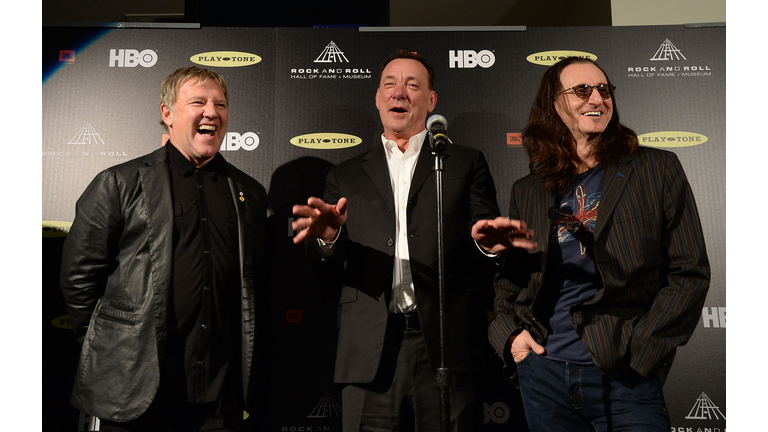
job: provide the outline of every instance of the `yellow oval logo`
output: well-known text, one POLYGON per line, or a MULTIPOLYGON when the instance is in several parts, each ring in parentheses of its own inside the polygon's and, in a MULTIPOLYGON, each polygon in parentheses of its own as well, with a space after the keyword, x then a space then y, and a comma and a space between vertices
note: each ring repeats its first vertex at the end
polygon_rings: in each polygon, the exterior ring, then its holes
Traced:
POLYGON ((362 143, 362 139, 352 135, 336 133, 316 133, 314 134, 308 134, 295 137, 290 140, 290 143, 298 147, 314 149, 339 149, 353 147, 362 143))
POLYGON ((70 317, 69 315, 62 315, 62 316, 55 318, 50 323, 56 327, 64 329, 72 330, 73 328, 70 317))
POLYGON ((587 58, 596 61, 598 57, 593 54, 586 52, 561 50, 559 51, 549 51, 532 54, 526 58, 529 62, 540 65, 550 66, 565 58, 574 57, 578 57, 587 58))
POLYGON ((224 67, 239 67, 252 65, 260 62, 263 59, 257 55, 249 53, 232 51, 217 51, 213 52, 208 52, 194 55, 189 59, 194 63, 205 66, 224 67))
POLYGON ((71 222, 57 221, 42 221, 42 237, 44 238, 65 237, 68 233, 72 224, 71 222))
POLYGON ((640 145, 651 147, 659 147, 672 148, 693 146, 702 144, 708 141, 708 137, 704 135, 690 132, 674 131, 664 131, 662 132, 656 132, 639 135, 638 137, 640 145))

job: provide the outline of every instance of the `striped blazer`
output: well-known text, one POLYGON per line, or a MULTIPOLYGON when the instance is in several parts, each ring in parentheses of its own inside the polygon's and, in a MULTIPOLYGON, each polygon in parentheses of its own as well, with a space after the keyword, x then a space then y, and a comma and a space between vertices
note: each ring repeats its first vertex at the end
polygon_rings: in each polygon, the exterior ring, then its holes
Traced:
MULTIPOLYGON (((709 285, 710 269, 698 212, 692 192, 677 156, 669 151, 641 147, 621 163, 607 167, 595 230, 594 257, 604 284, 593 298, 573 307, 570 312, 570 321, 592 354, 594 363, 610 372, 627 365, 647 378, 657 376, 664 382, 677 348, 688 341, 697 325, 709 285)), ((533 313, 533 307, 546 274, 550 227, 552 223, 554 197, 542 188, 537 179, 529 175, 515 182, 511 193, 510 218, 526 221, 535 234, 539 247, 538 251, 509 250, 500 262, 495 287, 495 318, 489 327, 489 340, 505 363, 505 371, 511 376, 516 369, 507 344, 510 335, 523 329, 528 330, 537 342, 544 345, 549 332, 533 313)))

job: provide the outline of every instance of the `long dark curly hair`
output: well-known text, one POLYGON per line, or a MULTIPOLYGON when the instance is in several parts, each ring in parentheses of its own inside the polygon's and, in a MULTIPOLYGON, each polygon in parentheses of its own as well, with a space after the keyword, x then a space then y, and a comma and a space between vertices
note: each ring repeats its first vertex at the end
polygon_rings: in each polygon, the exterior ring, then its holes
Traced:
MULTIPOLYGON (((608 79, 607 73, 591 59, 576 57, 568 57, 551 66, 544 74, 539 84, 535 101, 532 107, 527 124, 523 132, 523 145, 530 159, 529 166, 531 174, 540 178, 545 188, 553 192, 563 191, 568 188, 577 172, 576 167, 572 161, 576 159, 576 144, 572 134, 555 109, 555 97, 564 90, 560 78, 562 71, 568 66, 574 64, 591 64, 599 68, 608 79)), ((617 163, 631 154, 639 145, 636 133, 631 129, 621 124, 615 98, 612 93, 613 113, 611 120, 595 145, 594 154, 599 163, 608 165, 617 163)))

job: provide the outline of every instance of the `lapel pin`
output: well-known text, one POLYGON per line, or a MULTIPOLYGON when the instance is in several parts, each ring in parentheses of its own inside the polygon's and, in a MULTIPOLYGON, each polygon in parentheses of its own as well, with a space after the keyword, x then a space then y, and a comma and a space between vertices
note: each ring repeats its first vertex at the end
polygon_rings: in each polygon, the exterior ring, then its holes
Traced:
POLYGON ((246 201, 245 200, 243 192, 238 193, 240 194, 239 200, 242 202, 246 201))

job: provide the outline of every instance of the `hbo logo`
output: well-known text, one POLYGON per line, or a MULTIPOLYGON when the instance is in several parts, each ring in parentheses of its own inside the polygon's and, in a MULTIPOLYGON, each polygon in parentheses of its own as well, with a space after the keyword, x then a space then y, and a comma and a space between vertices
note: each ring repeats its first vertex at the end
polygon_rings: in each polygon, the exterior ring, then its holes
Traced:
POLYGON ((484 402, 484 425, 492 421, 497 424, 503 424, 509 419, 510 415, 510 411, 507 405, 501 402, 497 402, 490 406, 484 402))
POLYGON ((487 50, 480 51, 479 53, 471 50, 449 50, 449 68, 474 68, 479 65, 484 68, 490 68, 495 62, 495 56, 491 51, 487 50))
POLYGON ((235 151, 241 149, 248 151, 252 151, 258 147, 260 141, 258 135, 252 132, 247 132, 242 135, 236 132, 228 132, 225 139, 220 148, 220 151, 235 151))
POLYGON ((138 50, 128 49, 110 49, 109 67, 135 67, 139 65, 146 67, 151 67, 155 65, 158 59, 157 54, 152 50, 147 49, 140 52, 138 50))

